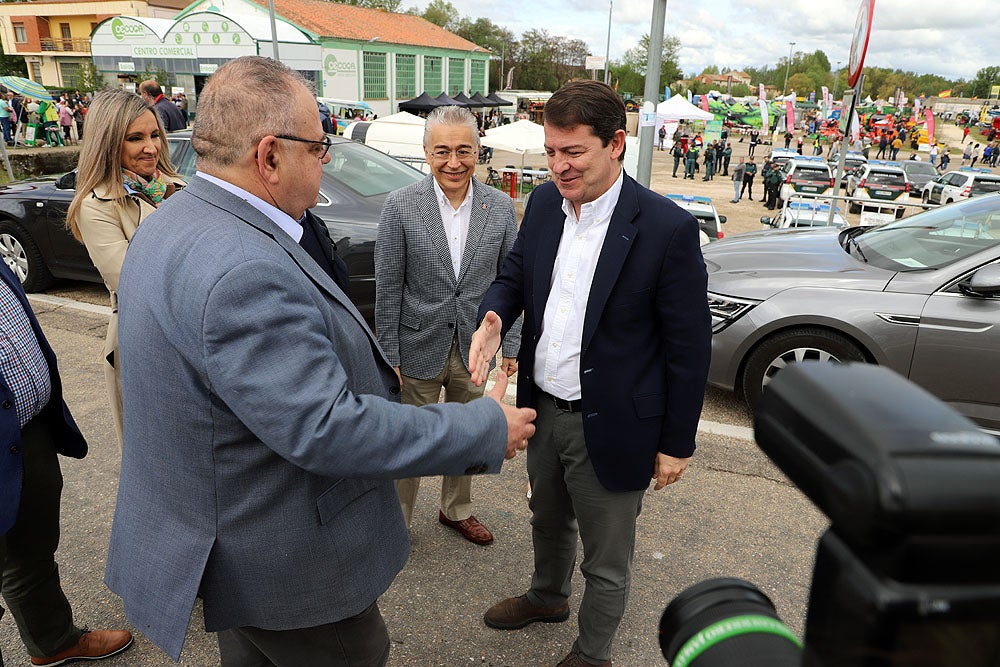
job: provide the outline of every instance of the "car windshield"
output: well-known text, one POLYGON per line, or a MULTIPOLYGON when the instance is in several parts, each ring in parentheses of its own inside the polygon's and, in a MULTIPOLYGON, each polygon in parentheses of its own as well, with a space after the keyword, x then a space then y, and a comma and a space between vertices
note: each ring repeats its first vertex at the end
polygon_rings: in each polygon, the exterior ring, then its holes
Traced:
POLYGON ((831 177, 828 169, 824 168, 797 166, 791 178, 796 181, 801 180, 811 182, 824 182, 829 181, 831 177))
POLYGON ((856 241, 864 260, 875 266, 893 271, 912 271, 941 268, 969 256, 1000 244, 1000 195, 966 200, 957 204, 942 207, 887 225, 871 228, 851 238, 856 241))
POLYGON ((322 167, 325 174, 364 197, 369 197, 387 193, 413 183, 424 177, 422 173, 372 148, 353 142, 334 143, 329 152, 331 160, 322 167))
POLYGON ((877 185, 904 185, 905 181, 904 175, 900 173, 873 171, 869 173, 865 183, 877 185))
POLYGON ((1000 192, 1000 179, 987 179, 975 178, 971 188, 971 195, 979 195, 991 193, 1000 192))
POLYGON ((937 175, 937 172, 934 166, 927 162, 907 161, 904 165, 904 169, 908 175, 917 174, 924 174, 932 177, 937 175))

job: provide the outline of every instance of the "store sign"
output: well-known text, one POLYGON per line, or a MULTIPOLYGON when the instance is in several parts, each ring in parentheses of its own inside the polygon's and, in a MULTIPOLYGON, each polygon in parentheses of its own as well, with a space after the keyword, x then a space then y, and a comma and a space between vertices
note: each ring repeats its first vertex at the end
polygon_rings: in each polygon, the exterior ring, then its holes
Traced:
POLYGON ((328 51, 323 60, 324 70, 327 76, 356 76, 358 70, 356 52, 340 50, 336 52, 328 51))
POLYGON ((202 74, 213 74, 217 69, 219 64, 211 63, 199 63, 199 72, 202 74))
POLYGON ((136 59, 147 58, 197 58, 197 52, 193 46, 159 45, 144 46, 136 45, 132 45, 132 57, 136 59))
POLYGON ((111 23, 111 31, 115 40, 122 41, 127 38, 141 39, 145 37, 145 30, 143 25, 137 22, 124 20, 120 17, 115 17, 111 23))
POLYGON ((136 70, 134 62, 118 62, 117 65, 119 72, 135 72, 136 70))

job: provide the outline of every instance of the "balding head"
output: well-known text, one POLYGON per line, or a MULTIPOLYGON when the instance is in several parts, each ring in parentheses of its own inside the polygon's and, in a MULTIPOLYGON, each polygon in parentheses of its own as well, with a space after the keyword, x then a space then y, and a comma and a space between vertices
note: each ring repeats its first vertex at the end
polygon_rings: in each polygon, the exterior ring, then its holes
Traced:
POLYGON ((163 94, 160 85, 154 80, 147 80, 142 82, 141 82, 138 88, 139 94, 150 102, 154 101, 163 94))
POLYGON ((198 156, 198 167, 214 165, 221 167, 231 167, 249 150, 269 135, 294 133, 297 110, 289 107, 302 91, 311 92, 311 85, 299 74, 278 61, 257 56, 244 56, 226 63, 212 75, 199 96, 197 113, 192 136, 192 145, 198 156))

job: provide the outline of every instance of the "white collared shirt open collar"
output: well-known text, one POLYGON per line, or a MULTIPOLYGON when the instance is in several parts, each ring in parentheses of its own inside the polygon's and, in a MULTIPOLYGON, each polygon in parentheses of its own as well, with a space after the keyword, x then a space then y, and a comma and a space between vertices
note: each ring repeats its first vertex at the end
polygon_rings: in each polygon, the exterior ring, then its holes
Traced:
POLYGON ((611 217, 617 205, 623 182, 623 170, 611 188, 592 202, 582 204, 579 219, 571 202, 564 199, 562 209, 565 216, 562 235, 553 268, 552 281, 544 312, 541 332, 535 354, 536 383, 547 393, 570 401, 581 398, 580 366, 583 326, 592 283, 611 217))
POLYGON ((462 257, 468 234, 468 230, 470 221, 473 195, 473 186, 471 180, 468 184, 467 194, 458 208, 454 208, 436 179, 432 179, 436 196, 453 266, 454 276, 458 279, 461 266, 462 257))

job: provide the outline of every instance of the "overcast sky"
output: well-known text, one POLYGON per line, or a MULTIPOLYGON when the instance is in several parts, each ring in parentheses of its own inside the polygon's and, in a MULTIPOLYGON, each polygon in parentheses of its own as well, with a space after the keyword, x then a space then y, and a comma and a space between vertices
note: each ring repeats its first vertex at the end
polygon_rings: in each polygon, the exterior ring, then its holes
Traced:
MULTIPOLYGON (((788 54, 790 41, 796 42, 793 50, 810 53, 818 49, 824 51, 835 68, 837 60, 846 65, 859 5, 859 0, 668 0, 665 33, 681 39, 680 64, 685 74, 700 73, 707 65, 738 69, 746 65, 773 65, 788 54)), ((972 79, 981 67, 1000 64, 1000 34, 996 33, 998 0, 959 0, 952 6, 941 0, 876 0, 873 31, 865 64, 956 78, 972 79)), ((606 55, 610 0, 450 0, 462 16, 483 17, 511 30, 519 38, 527 29, 544 28, 552 34, 581 39, 590 46, 592 55, 606 55)), ((650 31, 653 0, 612 0, 610 55, 613 61, 650 31)), ((403 0, 402 9, 427 7, 428 0, 403 0)))

